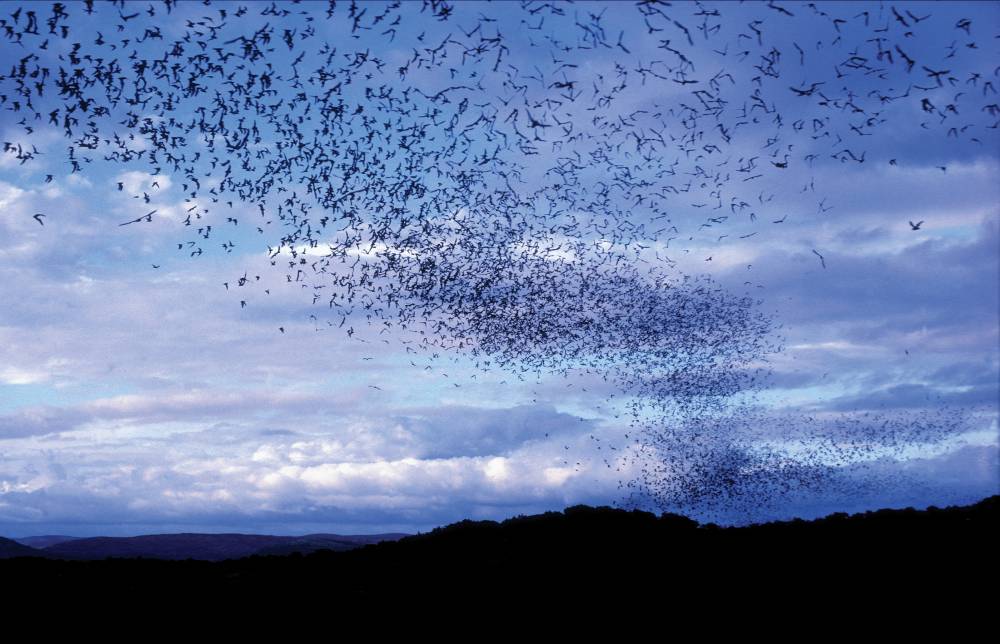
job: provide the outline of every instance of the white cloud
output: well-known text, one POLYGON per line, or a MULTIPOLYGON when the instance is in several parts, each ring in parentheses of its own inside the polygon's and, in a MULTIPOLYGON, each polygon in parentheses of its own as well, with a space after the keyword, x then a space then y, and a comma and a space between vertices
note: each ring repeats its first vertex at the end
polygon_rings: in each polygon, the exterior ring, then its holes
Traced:
POLYGON ((0 181, 0 210, 7 211, 27 193, 23 190, 6 182, 0 181))
POLYGON ((147 172, 133 171, 126 171, 115 176, 113 180, 116 184, 120 182, 123 186, 123 192, 127 193, 129 196, 137 194, 147 193, 152 197, 168 190, 171 186, 172 182, 169 176, 164 174, 158 175, 151 175, 147 172))
POLYGON ((4 367, 0 367, 0 382, 12 385, 22 385, 42 382, 48 379, 48 373, 36 370, 24 370, 9 366, 4 367))

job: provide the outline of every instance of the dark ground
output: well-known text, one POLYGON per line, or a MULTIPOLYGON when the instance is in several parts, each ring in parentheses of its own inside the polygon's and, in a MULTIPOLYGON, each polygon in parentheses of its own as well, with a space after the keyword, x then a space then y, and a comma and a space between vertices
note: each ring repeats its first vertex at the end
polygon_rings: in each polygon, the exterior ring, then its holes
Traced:
POLYGON ((0 561, 0 580, 6 593, 43 598, 48 602, 86 596, 197 597, 233 600, 242 597, 309 600, 448 605, 512 600, 534 604, 578 599, 620 601, 661 596, 673 606, 736 601, 760 602, 772 595, 807 603, 811 595, 839 598, 865 610, 906 596, 912 602, 937 597, 981 602, 996 595, 997 547, 1000 542, 1000 495, 971 506, 923 510, 884 510, 850 516, 839 514, 813 521, 793 521, 738 528, 700 525, 684 517, 578 506, 559 512, 510 519, 501 523, 464 521, 423 534, 343 552, 321 551, 306 555, 256 556, 219 562, 134 559, 75 561, 19 557, 0 561))

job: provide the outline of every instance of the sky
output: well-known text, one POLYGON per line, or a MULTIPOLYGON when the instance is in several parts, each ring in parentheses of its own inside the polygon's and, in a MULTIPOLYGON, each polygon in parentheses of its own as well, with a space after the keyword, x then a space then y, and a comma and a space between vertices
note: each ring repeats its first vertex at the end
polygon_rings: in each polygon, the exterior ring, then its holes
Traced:
MULTIPOLYGON (((323 317, 325 305, 271 264, 281 229, 256 233, 257 204, 236 202, 224 214, 241 222, 227 229, 228 250, 214 236, 198 257, 189 255, 188 209, 215 207, 203 197, 189 201, 183 175, 151 175, 147 164, 103 162, 99 153, 77 173, 67 161, 64 132, 40 123, 29 136, 7 100, 0 108, 0 138, 39 151, 25 163, 9 150, 0 160, 0 535, 122 535, 183 531, 234 531, 278 534, 416 532, 466 518, 497 519, 578 505, 625 504, 624 482, 641 475, 637 463, 600 447, 627 444, 630 425, 609 397, 614 387, 590 375, 482 370, 466 352, 419 353, 363 324, 350 337, 323 317), (242 275, 252 282, 252 297, 235 286, 242 275), (156 209, 154 220, 121 226, 156 209)), ((752 191, 758 216, 702 228, 707 214, 689 203, 675 207, 680 239, 650 241, 637 260, 670 256, 669 270, 708 277, 732 293, 750 293, 775 324, 767 384, 752 396, 757 441, 791 446, 798 431, 810 439, 856 421, 911 427, 937 423, 957 427, 942 440, 909 442, 905 449, 837 460, 829 466, 860 484, 805 491, 722 517, 686 506, 692 516, 735 523, 880 508, 973 502, 998 492, 998 427, 1000 247, 1000 154, 994 113, 962 108, 962 137, 919 125, 925 117, 916 98, 887 106, 887 120, 856 144, 867 150, 863 164, 824 154, 805 164, 800 143, 786 169, 760 161, 770 171, 752 191)), ((526 78, 532 64, 560 51, 554 42, 581 42, 580 30, 556 15, 532 28, 544 13, 504 4, 456 3, 447 21, 413 4, 391 43, 373 29, 352 42, 346 2, 325 22, 325 2, 281 5, 316 17, 322 34, 346 50, 368 48, 394 65, 410 56, 404 40, 477 25, 477 16, 488 15, 513 39, 508 61, 526 78)), ((996 3, 897 3, 892 7, 934 17, 888 35, 919 62, 956 46, 962 55, 947 59, 957 83, 926 96, 965 91, 988 104, 998 100, 966 78, 977 68, 995 76, 1000 9, 996 3), (970 32, 955 26, 971 18, 970 32)), ((766 32, 785 57, 781 86, 803 87, 831 70, 824 55, 844 57, 859 38, 862 5, 876 22, 894 23, 886 5, 820 3, 827 14, 846 18, 837 44, 827 16, 815 17, 806 3, 785 2, 798 27, 766 32), (791 38, 810 53, 797 67, 791 38)), ((648 33, 632 5, 591 3, 565 9, 582 15, 607 10, 633 37, 626 48, 598 47, 558 55, 579 57, 572 73, 591 80, 621 62, 639 68, 662 53, 664 39, 686 48, 681 31, 648 33)), ((634 76, 619 113, 694 101, 687 85, 653 77, 640 84, 634 76)), ((74 5, 73 33, 141 37, 140 17, 116 30, 118 7, 98 7, 107 17, 87 16, 74 5)), ((167 41, 190 30, 185 21, 225 8, 232 16, 240 3, 189 3, 157 15, 167 41)), ((758 14, 768 28, 789 17, 762 4, 719 6, 734 37, 758 14)), ((935 81, 893 65, 885 79, 859 79, 856 92, 935 81)), ((714 74, 720 53, 697 39, 687 49, 699 77, 714 74)), ((27 50, 0 39, 0 71, 15 65, 27 50)), ((773 108, 792 115, 804 100, 785 88, 773 108)), ((438 87, 440 70, 427 69, 409 79, 420 87, 438 87)), ((524 161, 528 176, 558 153, 542 151, 524 161)), ((733 143, 734 157, 754 154, 754 136, 733 143)), ((267 59, 279 69, 297 55, 279 48, 267 59)), ((734 91, 754 86, 730 61, 734 91)), ((73 39, 51 38, 49 57, 68 51, 73 39)), ((268 5, 247 3, 253 25, 280 18, 253 15, 268 5)), ((675 2, 673 17, 693 15, 701 7, 675 2)), ((19 3, 3 2, 0 11, 9 24, 19 3)), ((651 220, 641 205, 628 205, 637 222, 651 220)), ((764 122, 745 128, 763 138, 771 131, 764 122)), ((388 5, 360 3, 373 16, 388 5)), ((280 138, 271 131, 260 145, 273 147, 280 138)), ((124 12, 145 11, 145 3, 127 3, 124 12)), ((0 93, 10 94, 10 76, 0 79, 0 93)), ((288 23, 306 29, 303 16, 288 23)))

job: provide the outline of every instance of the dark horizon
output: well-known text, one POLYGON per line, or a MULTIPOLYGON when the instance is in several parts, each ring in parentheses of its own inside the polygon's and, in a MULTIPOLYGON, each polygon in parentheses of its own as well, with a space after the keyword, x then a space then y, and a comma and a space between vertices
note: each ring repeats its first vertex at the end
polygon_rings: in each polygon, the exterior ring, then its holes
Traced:
MULTIPOLYGON (((792 521, 733 528, 701 524, 680 516, 581 506, 497 522, 462 521, 427 533, 395 539, 360 542, 276 538, 99 539, 70 541, 39 551, 0 539, 0 567, 7 582, 18 588, 43 587, 58 580, 57 593, 82 589, 115 594, 126 588, 153 593, 200 592, 210 587, 232 590, 273 587, 276 582, 297 582, 299 592, 319 583, 325 597, 419 599, 411 593, 422 590, 450 595, 475 591, 476 597, 518 589, 525 593, 540 590, 524 582, 548 582, 545 589, 593 596, 606 594, 609 581, 638 581, 656 571, 670 574, 671 584, 662 584, 658 594, 668 594, 680 575, 687 583, 726 580, 785 588, 795 578, 798 590, 827 582, 830 574, 878 579, 880 589, 910 577, 926 587, 929 574, 965 578, 997 539, 1000 529, 1000 494, 974 505, 925 510, 882 510, 855 515, 837 514, 813 521, 792 521), (338 583, 328 585, 333 574, 338 583)), ((913 591, 908 582, 899 588, 913 591)))
POLYGON ((841 510, 817 514, 811 517, 794 517, 739 524, 716 523, 711 521, 700 522, 684 515, 668 511, 656 512, 634 508, 626 508, 607 505, 576 504, 565 508, 534 513, 519 513, 501 517, 472 519, 467 517, 455 521, 410 532, 381 531, 351 534, 325 531, 276 533, 260 531, 207 531, 145 532, 130 534, 97 534, 84 536, 65 534, 36 534, 20 536, 0 535, 4 538, 20 543, 27 539, 50 537, 73 539, 95 539, 99 538, 126 539, 137 537, 149 537, 191 535, 214 535, 300 537, 316 536, 365 537, 390 535, 395 537, 423 535, 468 521, 484 521, 497 523, 537 516, 552 512, 563 513, 572 509, 578 509, 635 511, 656 516, 676 516, 692 520, 700 526, 717 526, 724 529, 736 529, 775 524, 790 524, 798 521, 813 522, 839 516, 860 517, 874 513, 911 511, 922 512, 954 508, 966 508, 983 504, 996 505, 1000 499, 1000 495, 990 495, 964 503, 955 503, 941 506, 930 504, 923 506, 889 506, 848 512, 841 510))

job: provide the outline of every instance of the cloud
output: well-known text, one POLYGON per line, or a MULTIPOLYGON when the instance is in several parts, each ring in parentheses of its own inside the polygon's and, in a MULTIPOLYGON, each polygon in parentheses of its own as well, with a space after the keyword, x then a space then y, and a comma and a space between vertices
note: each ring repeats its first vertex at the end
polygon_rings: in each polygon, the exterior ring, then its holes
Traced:
POLYGON ((85 412, 48 407, 37 407, 20 410, 13 414, 0 416, 0 440, 28 436, 49 434, 73 430, 91 419, 85 412))
POLYGON ((162 175, 152 176, 149 172, 131 171, 126 171, 115 176, 113 180, 116 183, 121 183, 123 187, 123 191, 130 195, 140 194, 144 192, 149 193, 163 192, 169 190, 172 184, 169 175, 162 175))
POLYGON ((580 433, 593 428, 593 422, 565 413, 561 413, 547 405, 523 405, 506 409, 478 409, 465 406, 453 406, 419 410, 411 417, 394 417, 403 432, 416 442, 422 444, 419 454, 422 458, 439 458, 459 455, 472 456, 499 455, 528 442, 566 434, 580 433))
POLYGON ((367 453, 350 443, 354 435, 335 437, 255 436, 251 443, 214 442, 209 450, 178 435, 161 440, 116 442, 90 439, 90 447, 71 443, 53 453, 56 460, 48 472, 62 471, 62 478, 39 471, 30 457, 33 447, 14 445, 0 469, 0 525, 37 521, 44 516, 48 524, 125 522, 114 530, 126 530, 129 523, 168 523, 173 520, 188 520, 204 526, 224 515, 240 526, 265 525, 278 514, 286 527, 317 520, 357 524, 381 520, 407 521, 410 527, 435 525, 469 516, 506 517, 512 508, 530 509, 596 500, 617 486, 616 472, 561 465, 563 448, 530 440, 501 454, 441 458, 381 455, 391 452, 392 432, 378 432, 368 427, 361 435, 386 442, 367 453))
POLYGON ((164 422, 187 423, 225 418, 238 415, 250 418, 259 413, 265 413, 270 417, 290 414, 299 419, 323 411, 352 409, 354 398, 350 393, 334 396, 325 396, 292 392, 252 390, 248 391, 213 390, 174 392, 161 392, 154 394, 128 395, 99 399, 80 405, 62 408, 45 406, 22 409, 12 414, 0 416, 0 439, 78 430, 90 423, 104 421, 127 421, 131 424, 140 425, 164 422))
POLYGON ((944 406, 983 407, 995 407, 1000 399, 1000 388, 997 384, 943 389, 917 383, 907 383, 894 385, 873 391, 838 397, 828 402, 824 407, 828 409, 849 411, 858 410, 938 408, 944 406))

